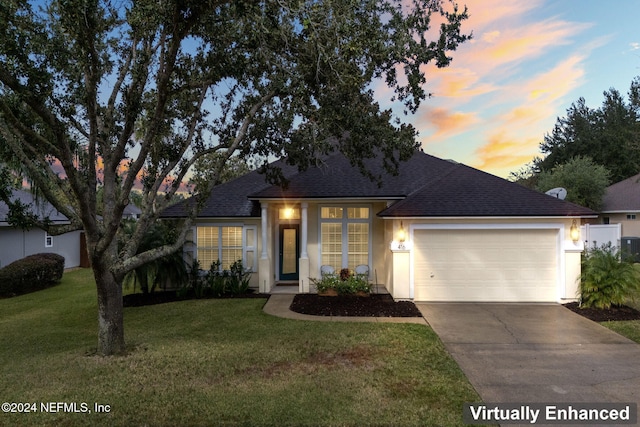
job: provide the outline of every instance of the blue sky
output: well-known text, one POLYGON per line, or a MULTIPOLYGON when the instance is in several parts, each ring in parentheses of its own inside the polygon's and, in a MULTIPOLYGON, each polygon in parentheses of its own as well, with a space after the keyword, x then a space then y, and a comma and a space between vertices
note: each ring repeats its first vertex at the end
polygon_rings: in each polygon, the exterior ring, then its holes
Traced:
POLYGON ((602 105, 604 91, 614 87, 625 96, 633 78, 640 75, 640 0, 616 0, 609 2, 597 0, 467 0, 458 2, 468 6, 470 17, 464 24, 465 32, 473 31, 474 39, 453 52, 454 61, 447 69, 427 69, 427 91, 436 95, 423 103, 415 115, 402 118, 417 127, 424 152, 440 157, 454 160, 505 178, 540 154, 539 145, 545 134, 552 130, 557 118, 566 115, 566 109, 580 97, 584 97, 590 107, 597 108, 602 105))

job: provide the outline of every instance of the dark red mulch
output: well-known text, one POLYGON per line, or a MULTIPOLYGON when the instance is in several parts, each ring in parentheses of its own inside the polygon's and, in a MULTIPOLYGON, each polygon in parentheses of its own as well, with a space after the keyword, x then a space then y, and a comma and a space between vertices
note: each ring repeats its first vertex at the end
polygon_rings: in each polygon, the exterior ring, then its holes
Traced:
POLYGON ((290 308, 292 311, 303 314, 323 316, 352 316, 375 317, 422 317, 422 315, 413 302, 405 301, 394 301, 390 295, 386 294, 374 294, 367 297, 361 297, 345 295, 331 297, 327 296, 319 296, 316 294, 296 294, 290 308))
MULTIPOLYGON (((175 291, 160 291, 145 295, 141 293, 130 294, 123 296, 123 307, 135 307, 159 304, 171 302, 195 299, 195 295, 192 293, 186 296, 178 296, 175 291)), ((215 297, 219 299, 238 298, 268 298, 270 295, 249 292, 248 293, 237 295, 225 295, 221 297, 215 297)), ((213 299, 214 297, 210 296, 205 296, 199 299, 213 299)))
POLYGON ((614 321, 640 320, 640 311, 627 306, 613 306, 609 309, 580 308, 578 302, 571 302, 573 303, 564 304, 565 307, 574 312, 595 322, 614 321))

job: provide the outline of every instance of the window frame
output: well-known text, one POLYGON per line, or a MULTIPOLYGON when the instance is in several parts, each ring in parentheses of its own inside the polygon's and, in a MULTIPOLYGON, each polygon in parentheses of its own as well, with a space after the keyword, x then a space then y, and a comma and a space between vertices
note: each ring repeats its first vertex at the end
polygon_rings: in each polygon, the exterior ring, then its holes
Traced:
POLYGON ((54 245, 54 239, 52 235, 50 235, 46 230, 45 232, 45 240, 44 247, 47 248, 52 248, 54 245))
MULTIPOLYGON (((244 271, 256 272, 258 238, 256 225, 247 225, 240 223, 205 223, 201 224, 196 224, 193 228, 193 251, 188 251, 193 259, 200 260, 199 250, 210 250, 217 249, 217 259, 223 262, 223 250, 240 250, 244 271), (200 228, 218 228, 217 245, 209 247, 199 246, 198 236, 200 228), (224 247, 222 244, 223 232, 223 228, 240 228, 241 232, 241 245, 224 247), (252 233, 253 245, 247 245, 250 233, 252 233), (251 265, 246 262, 250 259, 252 260, 251 265)), ((200 265, 200 269, 208 270, 211 266, 200 265)), ((220 265, 221 270, 228 269, 229 266, 220 265)))
POLYGON ((371 265, 372 256, 373 234, 373 209, 372 205, 367 203, 359 204, 327 203, 318 206, 318 235, 319 239, 318 250, 319 269, 322 264, 323 254, 323 224, 331 223, 336 224, 341 224, 341 249, 342 253, 340 266, 333 266, 338 269, 349 267, 349 224, 368 224, 367 259, 366 264, 371 265), (323 218, 322 213, 323 208, 338 208, 342 209, 342 218, 323 218), (369 213, 367 218, 349 218, 349 208, 367 208, 369 213))

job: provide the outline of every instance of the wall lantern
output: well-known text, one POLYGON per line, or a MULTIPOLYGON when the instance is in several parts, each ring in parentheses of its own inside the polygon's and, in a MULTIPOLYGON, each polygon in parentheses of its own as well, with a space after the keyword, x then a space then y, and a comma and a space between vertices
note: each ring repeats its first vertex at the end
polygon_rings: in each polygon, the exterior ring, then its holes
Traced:
POLYGON ((401 220, 400 228, 399 228, 397 236, 399 244, 398 243, 398 248, 402 250, 405 249, 406 232, 405 231, 403 227, 403 223, 401 220))
POLYGON ((579 241, 580 239, 580 228, 577 226, 575 218, 570 228, 570 237, 571 239, 574 243, 579 241))

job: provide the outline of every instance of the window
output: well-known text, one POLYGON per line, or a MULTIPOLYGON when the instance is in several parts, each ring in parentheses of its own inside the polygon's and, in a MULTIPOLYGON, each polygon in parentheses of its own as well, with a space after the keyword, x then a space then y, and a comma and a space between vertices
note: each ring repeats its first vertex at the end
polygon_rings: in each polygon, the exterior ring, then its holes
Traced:
POLYGON ((243 265, 245 269, 252 271, 256 271, 256 266, 255 264, 257 259, 256 255, 257 249, 257 230, 255 226, 246 226, 244 230, 245 234, 244 245, 244 252, 243 265))
POLYGON ((45 248, 49 248, 53 247, 53 236, 49 235, 48 232, 45 232, 45 248))
POLYGON ((348 267, 353 270, 357 265, 364 264, 368 265, 369 243, 369 223, 348 223, 348 267))
POLYGON ((225 270, 230 268, 231 264, 238 260, 243 260, 243 246, 242 242, 243 238, 243 228, 238 226, 202 226, 197 228, 197 258, 202 269, 209 269, 211 264, 219 260, 221 263, 221 269, 225 270))
POLYGON ((342 265, 342 223, 322 223, 321 228, 322 242, 321 246, 322 250, 322 257, 321 265, 330 265, 337 269, 339 269, 342 265))
POLYGON ((370 232, 370 207, 331 207, 322 207, 320 213, 321 251, 321 265, 329 265, 338 270, 345 267, 353 270, 359 264, 369 264, 370 232))
POLYGON ((626 216, 627 220, 636 220, 636 214, 627 214, 626 216))

